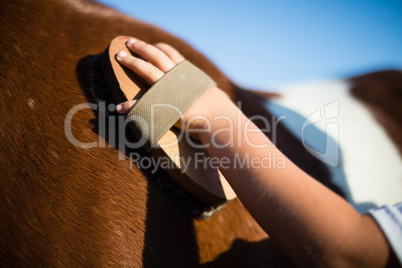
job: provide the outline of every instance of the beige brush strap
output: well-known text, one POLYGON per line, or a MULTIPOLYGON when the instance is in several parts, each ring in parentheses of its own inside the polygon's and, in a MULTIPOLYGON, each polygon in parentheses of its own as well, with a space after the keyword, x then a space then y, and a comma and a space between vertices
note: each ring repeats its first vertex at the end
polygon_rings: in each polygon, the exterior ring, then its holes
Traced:
POLYGON ((145 148, 149 150, 154 147, 157 147, 157 143, 164 134, 179 120, 182 115, 199 96, 208 89, 216 85, 214 81, 206 74, 201 70, 188 61, 183 61, 170 70, 149 89, 134 106, 127 115, 131 120, 130 124, 137 136, 145 141, 145 148))

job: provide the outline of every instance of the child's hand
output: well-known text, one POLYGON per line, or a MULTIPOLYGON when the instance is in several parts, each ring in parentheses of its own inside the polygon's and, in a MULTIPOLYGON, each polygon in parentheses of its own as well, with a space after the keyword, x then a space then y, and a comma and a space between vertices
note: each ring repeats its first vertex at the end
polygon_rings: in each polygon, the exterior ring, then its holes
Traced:
MULTIPOLYGON (((129 49, 144 59, 137 58, 122 51, 119 52, 116 57, 119 62, 133 71, 145 79, 151 86, 177 64, 185 59, 179 52, 169 45, 162 43, 157 44, 154 46, 133 38, 128 41, 127 45, 129 49)), ((216 87, 212 87, 199 97, 184 114, 180 121, 175 125, 181 128, 191 129, 196 131, 206 127, 206 122, 212 119, 216 115, 221 115, 227 112, 228 108, 234 109, 235 107, 226 94, 216 87)), ((116 107, 118 112, 124 114, 129 112, 136 102, 136 100, 131 100, 120 104, 116 107)))

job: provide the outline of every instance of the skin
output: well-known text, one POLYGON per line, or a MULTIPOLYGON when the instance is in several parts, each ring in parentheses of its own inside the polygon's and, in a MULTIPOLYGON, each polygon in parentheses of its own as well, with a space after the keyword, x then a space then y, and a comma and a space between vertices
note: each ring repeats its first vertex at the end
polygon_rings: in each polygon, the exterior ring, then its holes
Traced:
MULTIPOLYGON (((237 168, 230 164, 220 168, 241 201, 255 219, 293 262, 300 267, 385 267, 391 255, 391 251, 380 229, 369 215, 361 215, 343 199, 309 176, 283 155, 259 129, 247 118, 239 110, 219 88, 211 87, 184 113, 177 126, 194 134, 205 146, 210 156, 219 159, 227 158, 233 164, 236 157, 254 159, 262 159, 270 154, 284 161, 284 166, 265 168, 261 167, 245 168, 237 168), (229 127, 237 131, 221 131, 229 127), (229 144, 231 146, 219 146, 229 144)), ((142 59, 120 52, 116 56, 120 63, 134 71, 152 85, 168 71, 184 59, 180 53, 167 44, 150 45, 140 40, 132 39, 127 44, 130 50, 142 57, 142 59)), ((117 105, 118 113, 126 114, 136 102, 128 101, 117 105)))

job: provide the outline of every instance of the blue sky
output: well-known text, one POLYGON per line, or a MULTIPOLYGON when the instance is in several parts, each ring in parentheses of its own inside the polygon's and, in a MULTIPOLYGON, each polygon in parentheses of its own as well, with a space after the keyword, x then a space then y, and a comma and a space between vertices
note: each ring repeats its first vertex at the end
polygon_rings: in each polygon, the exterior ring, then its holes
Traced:
POLYGON ((265 90, 279 85, 321 79, 346 77, 370 71, 394 68, 402 69, 402 0, 396 0, 297 0, 238 0, 171 1, 153 0, 102 0, 102 2, 116 8, 125 13, 158 26, 185 40, 206 55, 234 81, 245 87, 265 90))

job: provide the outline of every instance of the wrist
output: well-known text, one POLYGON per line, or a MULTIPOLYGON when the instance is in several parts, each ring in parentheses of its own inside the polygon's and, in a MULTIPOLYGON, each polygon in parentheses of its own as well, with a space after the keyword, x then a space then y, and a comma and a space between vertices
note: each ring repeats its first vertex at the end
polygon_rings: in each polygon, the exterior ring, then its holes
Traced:
POLYGON ((191 106, 184 114, 182 118, 186 126, 194 130, 202 130, 207 128, 209 123, 217 116, 224 115, 231 107, 233 110, 233 104, 229 97, 223 91, 216 87, 212 87, 204 92, 191 106))
POLYGON ((223 127, 221 118, 234 119, 237 109, 238 109, 232 101, 228 96, 228 95, 218 88, 211 88, 209 94, 207 95, 208 101, 203 102, 207 105, 203 106, 202 114, 204 118, 199 128, 203 130, 211 128, 211 127, 216 129, 223 127))
POLYGON ((202 143, 209 143, 213 139, 218 138, 217 134, 222 133, 229 133, 234 131, 234 127, 237 126, 237 122, 239 113, 242 114, 238 109, 238 108, 225 94, 225 98, 217 99, 219 101, 211 101, 209 110, 205 113, 205 117, 201 123, 198 132, 198 137, 202 143))

